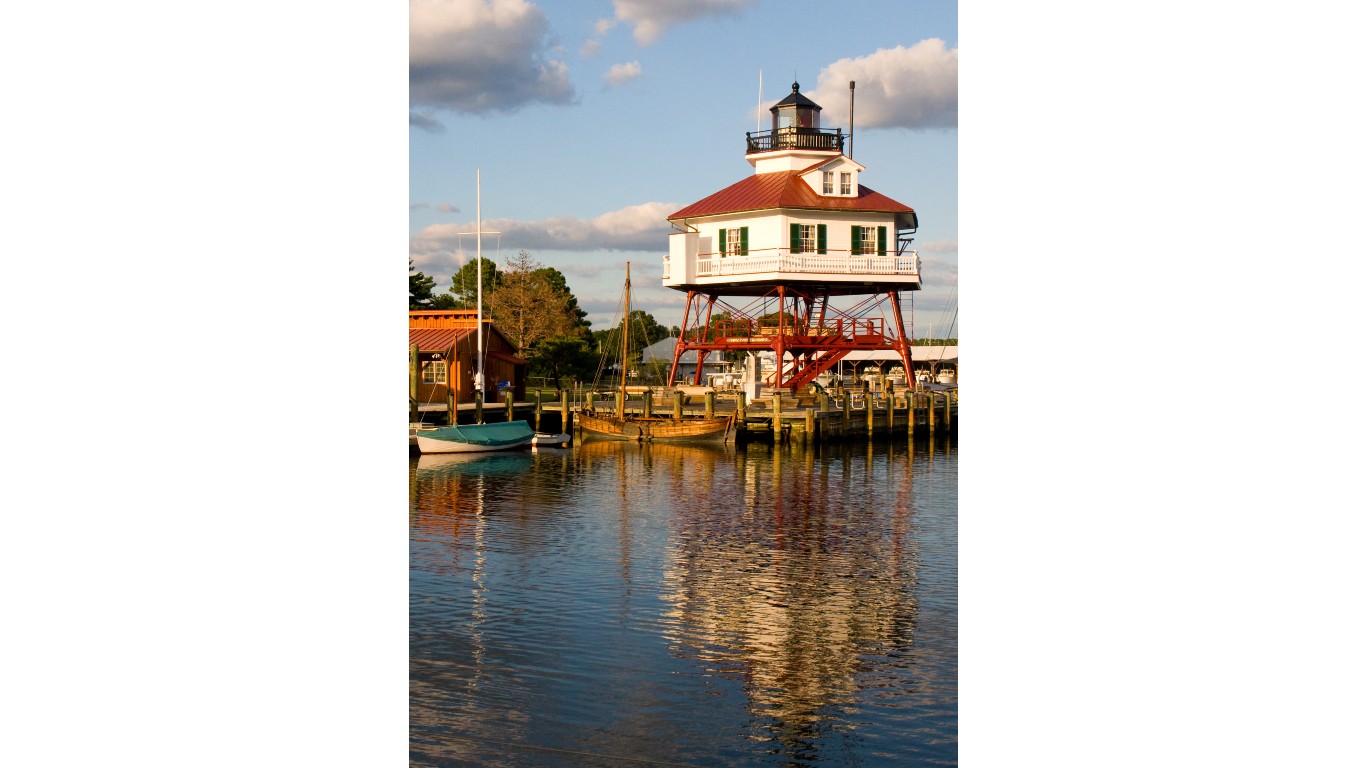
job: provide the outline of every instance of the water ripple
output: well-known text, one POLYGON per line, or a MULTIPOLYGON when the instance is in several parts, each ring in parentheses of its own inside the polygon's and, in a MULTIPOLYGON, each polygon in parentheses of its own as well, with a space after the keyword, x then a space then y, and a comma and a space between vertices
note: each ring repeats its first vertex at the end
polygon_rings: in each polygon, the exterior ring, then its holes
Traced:
POLYGON ((562 452, 517 454, 462 462, 413 461, 410 507, 410 587, 411 749, 413 765, 621 765, 636 762, 704 766, 956 764, 957 704, 956 452, 952 445, 907 447, 904 443, 817 450, 587 443, 562 452))

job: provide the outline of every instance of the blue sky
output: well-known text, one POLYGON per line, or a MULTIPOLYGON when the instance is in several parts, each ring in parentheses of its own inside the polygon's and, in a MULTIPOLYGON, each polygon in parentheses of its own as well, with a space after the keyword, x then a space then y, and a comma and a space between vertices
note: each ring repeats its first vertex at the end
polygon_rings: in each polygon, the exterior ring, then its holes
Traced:
POLYGON ((768 129, 768 108, 788 94, 794 81, 823 108, 823 126, 849 128, 848 81, 855 80, 853 157, 868 168, 862 183, 916 209, 921 225, 915 244, 923 259, 926 289, 915 297, 917 329, 953 320, 957 294, 957 3, 945 2, 865 2, 842 4, 761 0, 618 0, 613 1, 410 0, 410 255, 416 267, 447 289, 451 275, 475 252, 475 230, 477 170, 481 179, 483 228, 503 233, 484 239, 484 255, 499 262, 525 248, 541 263, 561 270, 596 330, 613 323, 620 303, 625 263, 631 261, 634 307, 648 311, 665 326, 682 324, 684 294, 659 285, 661 257, 667 248, 668 214, 754 173, 744 158, 744 133, 755 130, 759 110, 768 129))

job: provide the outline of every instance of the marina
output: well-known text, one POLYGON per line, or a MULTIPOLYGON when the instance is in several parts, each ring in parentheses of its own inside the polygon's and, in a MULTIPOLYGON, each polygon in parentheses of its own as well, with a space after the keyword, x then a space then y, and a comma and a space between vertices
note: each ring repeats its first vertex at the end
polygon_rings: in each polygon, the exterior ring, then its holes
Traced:
MULTIPOLYGON (((897 436, 908 438, 956 434, 958 388, 886 390, 878 394, 863 389, 795 396, 785 392, 769 393, 750 403, 742 393, 718 393, 714 390, 686 393, 681 389, 635 387, 628 389, 623 412, 643 419, 663 415, 683 421, 729 418, 732 424, 725 440, 740 443, 756 441, 810 443, 897 436)), ((528 421, 537 433, 561 433, 582 440, 583 433, 576 425, 586 404, 621 399, 620 392, 571 392, 567 390, 532 390, 528 400, 517 401, 507 392, 501 405, 464 404, 456 408, 457 423, 528 421)), ((631 440, 647 441, 644 433, 636 433, 631 440)))

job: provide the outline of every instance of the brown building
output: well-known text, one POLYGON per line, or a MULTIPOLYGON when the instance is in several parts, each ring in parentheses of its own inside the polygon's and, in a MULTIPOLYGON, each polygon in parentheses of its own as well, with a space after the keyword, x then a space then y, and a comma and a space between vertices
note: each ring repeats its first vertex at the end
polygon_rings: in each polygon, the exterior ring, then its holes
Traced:
MULTIPOLYGON (((476 370, 478 316, 476 310, 410 310, 409 326, 410 330, 409 345, 417 347, 416 371, 417 399, 420 403, 445 403, 453 388, 455 403, 472 403, 475 399, 474 377, 476 370)), ((485 388, 484 403, 497 402, 500 389, 510 388, 518 401, 524 400, 528 367, 528 361, 517 355, 518 350, 486 316, 483 321, 484 370, 485 388)))

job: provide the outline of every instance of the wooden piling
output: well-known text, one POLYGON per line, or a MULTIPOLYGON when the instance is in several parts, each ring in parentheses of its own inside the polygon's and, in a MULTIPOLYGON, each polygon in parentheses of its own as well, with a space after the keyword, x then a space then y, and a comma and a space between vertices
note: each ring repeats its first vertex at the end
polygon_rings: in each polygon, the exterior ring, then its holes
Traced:
POLYGON ((653 416, 653 393, 651 389, 647 389, 642 393, 643 405, 643 414, 645 418, 649 418, 653 416))
POLYGON ((504 399, 506 415, 505 421, 510 422, 514 420, 514 412, 515 408, 514 397, 514 392, 510 389, 504 390, 504 399))
POLYGON ((560 392, 560 400, 561 420, 560 431, 565 434, 570 434, 570 425, 571 427, 570 413, 569 391, 563 388, 560 392))
POLYGON ((782 400, 780 392, 776 392, 772 395, 773 407, 773 411, 772 424, 774 441, 776 445, 781 443, 782 429, 782 400))
POLYGON ((673 394, 673 418, 682 418, 683 414, 683 404, 684 396, 682 392, 683 391, 675 390, 673 394))
POLYGON ((716 396, 714 391, 709 391, 704 394, 705 412, 705 417, 709 419, 714 417, 715 413, 715 398, 716 396))
POLYGON ((418 360, 419 352, 417 344, 410 344, 410 380, 410 422, 418 422, 421 420, 418 402, 420 375, 419 370, 420 366, 418 360))
POLYGON ((804 445, 810 442, 814 442, 816 427, 816 419, 814 409, 809 408, 805 410, 805 428, 802 440, 804 445))

